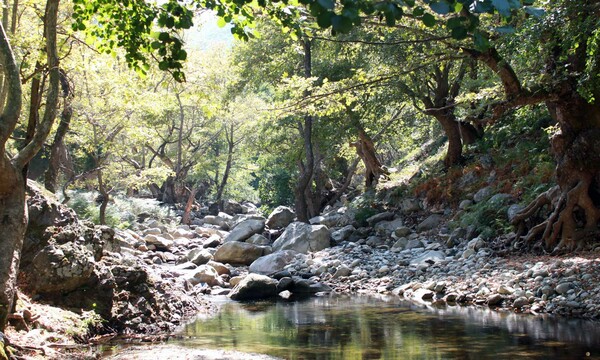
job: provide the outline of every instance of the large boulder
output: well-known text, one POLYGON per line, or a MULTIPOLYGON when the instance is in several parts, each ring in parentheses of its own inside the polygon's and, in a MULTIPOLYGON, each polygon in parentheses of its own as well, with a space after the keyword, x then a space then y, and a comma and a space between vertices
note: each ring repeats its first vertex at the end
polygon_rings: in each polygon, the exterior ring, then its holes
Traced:
POLYGON ((265 223, 265 219, 249 219, 243 221, 236 225, 231 232, 227 236, 224 241, 227 242, 238 241, 236 242, 244 241, 249 238, 253 235, 262 232, 264 229, 265 223))
POLYGON ((214 257, 215 261, 224 263, 235 264, 249 265, 264 254, 264 248, 259 246, 247 243, 234 241, 225 243, 215 252, 214 257))
POLYGON ((273 251, 292 250, 302 253, 306 253, 310 251, 318 251, 326 248, 330 246, 330 236, 329 231, 325 225, 312 225, 300 222, 294 222, 288 226, 284 232, 273 244, 273 251))
POLYGON ((243 300, 253 300, 273 297, 277 295, 277 280, 270 278, 264 275, 256 274, 249 274, 235 286, 229 295, 231 299, 240 301, 243 300))
POLYGON ((170 251, 174 243, 173 241, 161 236, 150 234, 149 234, 144 237, 144 239, 147 245, 151 245, 155 246, 156 249, 160 251, 170 251))
POLYGON ((231 200, 223 200, 222 206, 223 212, 230 215, 241 214, 244 212, 242 205, 235 201, 231 200))
POLYGON ((265 246, 270 244, 270 240, 260 234, 255 234, 253 235, 244 242, 246 242, 251 244, 265 246))
POLYGON ((346 226, 333 232, 331 235, 332 240, 333 240, 338 243, 347 240, 356 230, 356 228, 352 225, 348 225, 346 226))
POLYGON ((277 252, 261 257, 257 259, 250 265, 249 270, 252 273, 256 273, 266 275, 270 275, 283 270, 285 266, 293 261, 295 257, 298 253, 292 250, 285 250, 277 252))
POLYGON ((33 259, 30 266, 26 269, 27 279, 26 281, 28 290, 35 293, 55 293, 62 292, 67 293, 76 289, 88 283, 93 272, 94 268, 94 259, 91 251, 79 244, 71 242, 59 245, 51 244, 43 248, 33 259))
POLYGON ((420 223, 417 226, 417 231, 420 232, 428 231, 437 228, 442 222, 444 218, 441 215, 437 214, 432 214, 420 223))
POLYGON ((285 227, 289 225, 293 221, 295 217, 295 213, 291 208, 283 206, 278 206, 280 207, 275 208, 272 212, 267 219, 266 224, 269 228, 274 229, 280 229, 285 227))
POLYGON ((194 271, 191 275, 186 278, 192 285, 196 285, 201 283, 205 283, 211 286, 223 286, 224 282, 215 268, 209 265, 200 265, 194 271))

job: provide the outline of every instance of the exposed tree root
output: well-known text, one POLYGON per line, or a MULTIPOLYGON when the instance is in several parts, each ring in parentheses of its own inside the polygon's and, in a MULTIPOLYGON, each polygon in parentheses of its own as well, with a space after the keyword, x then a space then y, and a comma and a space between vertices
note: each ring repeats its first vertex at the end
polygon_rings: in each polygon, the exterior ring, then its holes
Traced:
POLYGON ((530 204, 513 218, 512 223, 518 227, 517 238, 520 238, 527 226, 526 221, 538 215, 548 204, 550 212, 544 221, 530 228, 528 232, 523 238, 525 243, 530 243, 539 239, 544 243, 545 248, 555 253, 562 251, 571 251, 581 246, 582 240, 599 232, 598 223, 600 219, 600 210, 594 203, 590 195, 590 188, 592 184, 592 176, 580 176, 578 181, 567 190, 561 190, 558 185, 541 194, 530 204))

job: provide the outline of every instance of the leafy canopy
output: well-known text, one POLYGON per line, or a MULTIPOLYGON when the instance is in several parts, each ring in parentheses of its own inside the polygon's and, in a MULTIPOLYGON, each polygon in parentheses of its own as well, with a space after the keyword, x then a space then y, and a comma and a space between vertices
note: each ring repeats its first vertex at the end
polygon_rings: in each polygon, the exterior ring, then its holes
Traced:
POLYGON ((218 13, 220 25, 232 24, 231 31, 237 37, 246 40, 257 35, 254 31, 254 18, 260 14, 269 16, 294 37, 309 34, 314 23, 324 29, 331 29, 332 33, 345 33, 365 21, 384 21, 389 26, 394 26, 403 16, 419 20, 427 27, 441 26, 445 28, 453 38, 460 40, 471 37, 477 48, 484 49, 489 45, 487 32, 480 30, 479 14, 497 14, 504 24, 496 28, 496 32, 511 32, 510 21, 515 11, 521 9, 532 15, 539 16, 544 11, 532 6, 535 0, 386 0, 375 2, 368 0, 202 0, 185 1, 170 0, 160 5, 148 3, 144 0, 74 0, 73 29, 86 31, 90 38, 103 52, 112 53, 119 47, 125 49, 127 64, 143 75, 149 69, 149 58, 156 57, 160 69, 170 71, 177 82, 185 81, 182 63, 186 60, 187 54, 183 47, 181 32, 193 26, 194 10, 210 9, 218 13))

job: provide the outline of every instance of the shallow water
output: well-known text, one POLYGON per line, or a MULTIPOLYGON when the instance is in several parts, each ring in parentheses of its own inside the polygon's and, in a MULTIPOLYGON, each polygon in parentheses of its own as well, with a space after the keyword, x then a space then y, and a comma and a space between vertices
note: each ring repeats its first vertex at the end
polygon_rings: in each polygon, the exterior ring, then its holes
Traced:
POLYGON ((200 319, 186 326, 182 331, 185 339, 176 343, 187 347, 224 349, 267 354, 287 359, 498 359, 528 358, 533 359, 600 359, 600 323, 580 320, 559 319, 547 316, 533 316, 454 306, 437 309, 400 300, 396 297, 345 297, 338 296, 313 298, 292 302, 273 302, 237 303, 220 299, 221 310, 216 316, 200 319))

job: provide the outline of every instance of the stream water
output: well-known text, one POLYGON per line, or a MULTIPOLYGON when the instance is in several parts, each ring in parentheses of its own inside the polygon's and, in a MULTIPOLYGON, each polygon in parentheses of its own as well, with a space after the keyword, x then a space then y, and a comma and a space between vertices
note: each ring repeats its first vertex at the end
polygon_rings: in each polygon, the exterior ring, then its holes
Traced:
POLYGON ((335 297, 309 298, 303 301, 239 303, 219 299, 221 310, 216 316, 198 319, 183 329, 184 340, 177 341, 177 345, 196 348, 223 349, 266 354, 287 359, 511 359, 517 358, 540 359, 600 359, 600 322, 555 318, 548 316, 532 316, 456 306, 437 308, 406 302, 394 297, 335 297))

